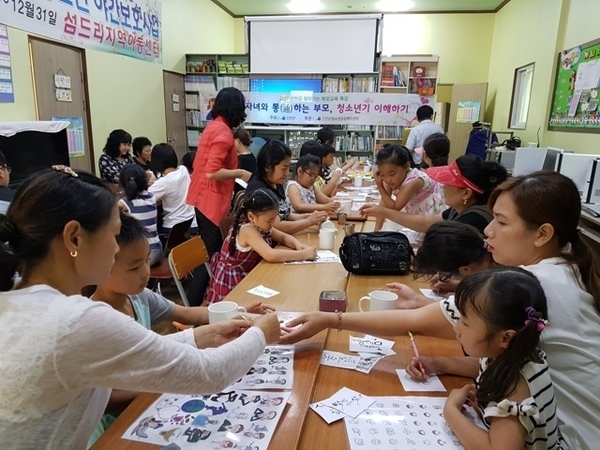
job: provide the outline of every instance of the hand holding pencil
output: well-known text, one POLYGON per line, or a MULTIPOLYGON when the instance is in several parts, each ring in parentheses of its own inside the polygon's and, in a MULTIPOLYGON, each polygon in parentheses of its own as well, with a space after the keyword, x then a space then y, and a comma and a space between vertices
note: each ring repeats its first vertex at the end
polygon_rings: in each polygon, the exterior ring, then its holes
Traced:
POLYGON ((410 361, 406 369, 408 374, 413 378, 420 381, 424 381, 428 378, 428 374, 437 372, 437 368, 435 363, 435 359, 431 357, 424 357, 420 356, 413 334, 409 331, 408 333, 411 341, 411 346, 415 355, 410 361))

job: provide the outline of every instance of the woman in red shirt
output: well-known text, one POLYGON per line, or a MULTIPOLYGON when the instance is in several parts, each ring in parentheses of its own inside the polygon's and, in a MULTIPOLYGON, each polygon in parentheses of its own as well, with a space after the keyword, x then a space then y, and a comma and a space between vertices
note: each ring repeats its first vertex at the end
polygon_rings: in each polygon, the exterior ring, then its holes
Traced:
MULTIPOLYGON (((222 239, 219 223, 227 214, 233 191, 236 177, 248 182, 252 173, 238 168, 238 159, 234 144, 233 128, 237 127, 246 119, 245 106, 245 99, 241 91, 231 86, 220 90, 211 111, 212 119, 201 135, 191 177, 191 183, 188 190, 187 203, 194 206, 200 235, 203 240, 210 255, 220 250, 222 239)), ((206 269, 202 265, 196 272, 188 296, 191 304, 198 305, 202 303, 209 279, 206 269)))

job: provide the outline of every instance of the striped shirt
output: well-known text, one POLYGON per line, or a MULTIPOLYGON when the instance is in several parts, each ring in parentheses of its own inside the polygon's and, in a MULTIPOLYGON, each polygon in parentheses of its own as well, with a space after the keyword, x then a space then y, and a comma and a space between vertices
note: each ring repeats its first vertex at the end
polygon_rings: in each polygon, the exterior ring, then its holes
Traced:
MULTIPOLYGON (((539 349, 538 354, 541 363, 528 362, 520 369, 520 373, 526 380, 531 396, 519 403, 505 399, 497 403, 492 401, 484 408, 480 408, 483 416, 485 425, 490 428, 489 418, 514 416, 518 418, 521 424, 527 431, 524 448, 528 450, 561 450, 568 449, 559 434, 556 412, 556 404, 553 386, 549 372, 545 353, 539 349)), ((476 381, 477 386, 482 374, 491 362, 489 358, 481 358, 479 375, 476 381)))
POLYGON ((150 247, 150 251, 163 249, 159 238, 157 228, 157 207, 155 198, 153 194, 147 191, 142 191, 137 197, 132 200, 130 200, 125 197, 121 200, 125 203, 129 210, 129 214, 141 223, 149 234, 150 235, 148 239, 150 247))

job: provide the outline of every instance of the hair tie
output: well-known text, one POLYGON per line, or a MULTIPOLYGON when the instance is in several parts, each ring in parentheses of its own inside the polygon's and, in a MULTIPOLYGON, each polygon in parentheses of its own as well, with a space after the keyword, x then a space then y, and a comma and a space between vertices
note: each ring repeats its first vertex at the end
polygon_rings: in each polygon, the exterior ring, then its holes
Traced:
POLYGON ((55 165, 51 166, 53 170, 64 173, 70 175, 74 177, 78 177, 78 175, 70 166, 60 165, 55 165))
POLYGON ((533 307, 530 306, 525 309, 528 318, 525 322, 525 326, 529 326, 532 322, 536 322, 536 329, 538 333, 542 331, 545 327, 549 325, 549 322, 542 317, 540 313, 536 311, 533 307))
POLYGON ((0 214, 0 242, 7 242, 11 240, 16 234, 16 230, 14 226, 5 214, 0 214))

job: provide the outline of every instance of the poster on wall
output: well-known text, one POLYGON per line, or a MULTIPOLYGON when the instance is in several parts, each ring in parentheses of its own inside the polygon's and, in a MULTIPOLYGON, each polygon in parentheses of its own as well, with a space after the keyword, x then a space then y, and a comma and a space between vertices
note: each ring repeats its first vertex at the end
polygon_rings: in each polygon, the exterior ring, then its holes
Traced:
POLYGON ((314 93, 282 94, 255 92, 245 93, 248 118, 246 120, 253 123, 330 125, 335 124, 358 125, 409 126, 416 117, 416 112, 419 107, 426 104, 435 107, 435 97, 424 97, 414 94, 364 93, 314 93))
POLYGON ((85 152, 84 129, 82 117, 58 117, 54 116, 50 118, 53 121, 59 121, 70 122, 66 132, 67 134, 67 138, 69 157, 77 157, 84 156, 85 152))
POLYGON ((549 125, 549 130, 600 132, 600 109, 598 103, 600 99, 600 39, 561 52, 558 56, 557 69, 552 107, 550 112, 549 125))
POLYGON ((12 77, 11 59, 7 25, 0 24, 0 103, 15 103, 12 77))
POLYGON ((161 4, 160 0, 121 0, 117 1, 99 0, 56 0, 50 2, 46 0, 12 1, 0 1, 0 16, 6 25, 24 30, 74 46, 119 54, 160 64, 162 60, 162 37, 161 4))
POLYGON ((457 117, 456 121, 459 123, 473 123, 479 120, 479 118, 481 107, 481 101, 459 101, 457 105, 457 117))

